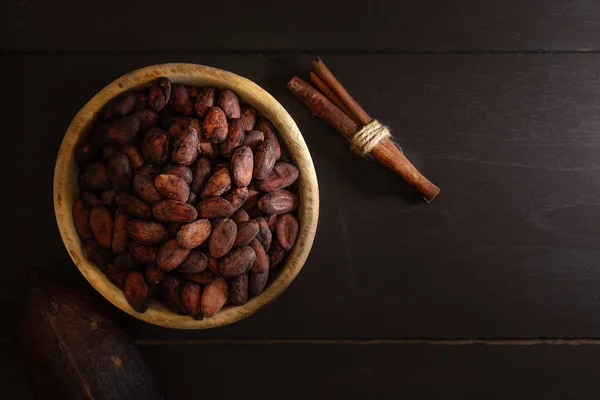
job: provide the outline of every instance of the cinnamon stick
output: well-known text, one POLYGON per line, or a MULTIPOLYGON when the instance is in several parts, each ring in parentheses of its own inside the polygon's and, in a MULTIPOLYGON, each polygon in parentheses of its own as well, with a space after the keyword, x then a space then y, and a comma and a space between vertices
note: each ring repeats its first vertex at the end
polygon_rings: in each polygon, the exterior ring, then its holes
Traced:
MULTIPOLYGON (((316 115, 327 122, 350 140, 361 127, 351 118, 322 94, 305 81, 296 76, 288 82, 287 88, 316 115)), ((370 155, 393 171, 402 176, 406 181, 417 189, 424 197, 427 202, 431 201, 439 194, 440 189, 420 173, 404 155, 400 149, 388 138, 382 141, 371 151, 370 155)), ((360 118, 370 118, 366 123, 372 120, 358 105, 363 114, 360 118)))
MULTIPOLYGON (((342 102, 339 98, 316 73, 310 71, 309 77, 313 84, 331 101, 339 108, 349 116, 352 118, 353 117, 350 111, 342 102)), ((355 122, 359 122, 355 120, 355 122)))

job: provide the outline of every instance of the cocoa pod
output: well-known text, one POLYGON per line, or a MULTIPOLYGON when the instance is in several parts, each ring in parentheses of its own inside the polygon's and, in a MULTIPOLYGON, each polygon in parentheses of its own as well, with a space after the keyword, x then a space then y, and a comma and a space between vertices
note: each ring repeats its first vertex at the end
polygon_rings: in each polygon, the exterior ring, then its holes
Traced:
POLYGON ((192 86, 186 86, 186 90, 187 89, 190 96, 194 101, 198 96, 200 92, 201 88, 200 87, 192 86))
POLYGON ((247 274, 243 274, 236 277, 231 281, 230 286, 230 292, 229 297, 232 303, 237 306, 240 306, 244 304, 248 301, 249 295, 248 281, 249 281, 247 274))
POLYGON ((121 270, 130 270, 134 269, 138 267, 140 263, 130 252, 122 252, 115 257, 113 261, 113 265, 117 268, 121 270))
POLYGON ((255 219, 259 226, 259 231, 256 236, 256 238, 262 245, 266 252, 268 251, 271 245, 272 239, 272 233, 268 226, 268 224, 264 217, 259 217, 255 219))
POLYGON ((227 191, 231 188, 231 178, 229 172, 226 168, 221 168, 215 171, 215 172, 208 180, 200 194, 200 198, 204 199, 215 196, 219 196, 227 191))
POLYGON ((76 230, 81 239, 84 240, 91 239, 93 236, 90 226, 90 214, 86 206, 84 206, 83 201, 79 200, 74 204, 73 211, 73 219, 76 230))
POLYGON ((188 166, 192 164, 198 156, 199 136, 198 131, 188 126, 174 142, 171 157, 173 163, 188 166))
POLYGON ((214 197, 199 201, 196 205, 196 208, 198 212, 198 216, 201 218, 206 218, 210 219, 215 218, 223 218, 231 216, 233 214, 234 210, 233 206, 226 200, 220 197, 214 197))
POLYGON ((167 225, 167 229, 171 238, 175 238, 177 235, 177 234, 181 228, 184 224, 182 223, 170 223, 167 225))
POLYGON ((211 233, 211 222, 207 219, 200 219, 182 226, 176 237, 177 242, 180 247, 188 249, 191 249, 200 245, 208 238, 211 233))
POLYGON ((171 143, 169 134, 160 128, 155 127, 148 130, 144 136, 142 143, 142 153, 144 158, 147 163, 151 163, 160 166, 164 165, 168 161, 171 154, 171 143))
POLYGON ((253 177, 257 179, 264 179, 270 174, 274 167, 276 160, 276 156, 273 147, 273 142, 270 140, 265 140, 256 147, 254 151, 254 162, 253 177))
POLYGON ((269 269, 269 259, 267 253, 262 245, 257 239, 253 239, 248 245, 254 250, 256 257, 255 262, 250 266, 250 271, 254 273, 263 273, 269 269))
POLYGON ((187 203, 193 206, 195 206, 197 202, 197 197, 195 193, 190 191, 189 196, 186 202, 187 203))
POLYGON ((121 117, 125 116, 131 113, 136 109, 138 103, 139 95, 135 92, 126 92, 115 97, 108 102, 101 110, 98 118, 101 120, 112 118, 121 117))
POLYGON ((139 199, 133 196, 123 193, 118 193, 116 196, 116 202, 118 206, 131 215, 143 219, 149 219, 152 214, 152 210, 150 206, 146 203, 139 199))
POLYGON ((218 267, 219 274, 224 277, 231 278, 246 273, 256 260, 256 254, 252 248, 248 246, 242 246, 234 249, 219 260, 218 267))
POLYGON ((218 149, 218 145, 210 142, 211 141, 200 139, 199 146, 199 153, 203 154, 206 157, 210 159, 216 159, 219 155, 218 149))
POLYGON ((196 115, 201 118, 204 118, 205 114, 210 108, 214 106, 215 102, 215 89, 211 87, 204 87, 199 90, 194 107, 195 107, 196 115))
POLYGON ((138 170, 138 173, 144 173, 148 175, 153 179, 161 173, 161 169, 157 166, 152 164, 147 164, 143 166, 138 170))
POLYGON ((229 292, 227 283, 222 277, 216 277, 213 281, 206 285, 202 294, 201 301, 201 311, 204 316, 209 317, 213 316, 220 311, 225 304, 229 296, 229 292))
POLYGON ((274 269, 278 267, 285 258, 287 254, 287 252, 279 243, 275 243, 268 253, 270 269, 274 269))
POLYGON ((193 107, 193 103, 188 91, 184 86, 176 84, 171 84, 171 93, 169 103, 172 108, 177 114, 188 115, 192 114, 193 107))
POLYGON ((163 280, 161 282, 160 287, 163 298, 167 304, 168 307, 174 312, 181 315, 185 315, 186 311, 185 307, 183 303, 181 289, 182 283, 180 278, 174 275, 170 274, 164 274, 163 280))
POLYGON ((180 265, 187 257, 190 251, 186 249, 179 247, 175 239, 170 239, 162 245, 159 250, 157 258, 157 265, 165 271, 169 271, 174 269, 180 265))
POLYGON ((151 110, 158 111, 162 110, 169 102, 172 88, 171 83, 169 79, 165 77, 160 77, 153 82, 151 87, 150 87, 148 99, 148 105, 151 110))
POLYGON ((111 282, 120 289, 123 290, 128 271, 124 269, 120 269, 116 268, 114 264, 108 264, 105 270, 103 271, 109 280, 111 282))
POLYGON ((144 279, 144 275, 139 271, 130 271, 128 274, 124 284, 124 290, 125 298, 134 310, 140 313, 144 313, 147 310, 149 302, 149 292, 148 287, 144 279))
POLYGON ((113 252, 117 253, 121 253, 126 251, 128 247, 129 239, 127 232, 127 225, 129 221, 129 215, 121 210, 117 210, 115 215, 113 232, 112 243, 112 248, 113 252))
POLYGON ((213 274, 218 275, 219 275, 218 268, 218 260, 209 255, 207 256, 208 260, 208 264, 207 266, 208 268, 213 274))
POLYGON ((128 193, 131 191, 132 181, 132 171, 129 159, 125 154, 118 152, 109 159, 108 164, 108 172, 109 180, 117 192, 123 192, 128 193))
POLYGON ((221 143, 227 138, 228 130, 226 116, 223 111, 218 107, 211 107, 208 111, 205 118, 203 122, 203 131, 205 136, 210 142, 215 143, 221 143))
POLYGON ((102 152, 102 158, 107 161, 114 155, 120 152, 120 146, 116 145, 107 145, 103 147, 102 152))
POLYGON ((182 274, 184 278, 190 281, 200 284, 208 284, 213 281, 216 277, 216 275, 211 271, 207 269, 199 273, 193 274, 188 274, 184 273, 182 274))
POLYGON ((248 132, 253 130, 255 126, 257 117, 257 110, 248 104, 244 104, 241 108, 241 114, 240 119, 243 124, 244 130, 248 132))
POLYGON ((215 258, 220 258, 230 251, 235 241, 237 233, 237 225, 232 220, 225 218, 215 225, 209 238, 208 247, 210 255, 215 258))
POLYGON ((91 192, 82 192, 80 196, 82 201, 83 201, 84 206, 85 206, 90 209, 96 207, 101 207, 105 205, 102 202, 95 193, 91 192))
POLYGON ((255 129, 264 133, 264 139, 272 141, 276 160, 278 160, 281 156, 281 148, 280 143, 277 136, 275 127, 273 125, 270 121, 264 118, 260 118, 257 123, 255 129))
POLYGON ((159 114, 152 110, 141 110, 134 113, 133 115, 137 117, 140 121, 139 133, 145 132, 149 129, 154 127, 158 125, 160 121, 159 114))
POLYGON ((193 174, 193 179, 190 185, 190 190, 198 195, 205 185, 210 175, 211 169, 210 163, 208 159, 204 157, 200 157, 192 164, 191 168, 190 168, 193 174))
POLYGON ((148 203, 152 204, 160 201, 162 197, 156 188, 154 183, 155 179, 149 175, 145 173, 139 172, 134 178, 133 184, 135 191, 142 199, 148 203))
POLYGON ((229 202, 230 202, 234 210, 238 210, 242 206, 246 200, 248 196, 248 187, 239 187, 232 190, 226 195, 223 197, 229 202))
POLYGON ((108 263, 112 261, 114 257, 114 253, 110 249, 103 247, 95 240, 91 239, 92 240, 86 240, 83 245, 83 253, 85 258, 89 261, 96 265, 99 269, 104 270, 107 266, 108 263))
POLYGON ((231 173, 234 184, 238 187, 245 187, 249 185, 252 179, 253 174, 254 158, 252 151, 248 146, 242 146, 235 151, 231 159, 231 173))
POLYGON ((95 162, 86 167, 82 175, 82 179, 89 187, 91 189, 95 191, 103 191, 107 190, 111 188, 110 182, 108 178, 108 171, 107 167, 105 163, 100 161, 95 162))
POLYGON ((198 217, 198 213, 194 207, 189 204, 173 200, 161 200, 153 205, 152 212, 154 216, 158 221, 171 222, 180 222, 185 223, 193 221, 198 217))
POLYGON ((286 250, 291 250, 295 243, 298 234, 299 226, 298 222, 296 218, 293 214, 288 213, 286 214, 280 215, 276 224, 276 235, 278 243, 286 250))
POLYGON ((120 147, 120 152, 126 155, 129 161, 131 169, 134 174, 144 165, 144 161, 141 153, 137 147, 132 145, 124 145, 120 147))
POLYGON ((227 158, 231 157, 234 151, 241 145, 245 138, 244 127, 242 123, 239 119, 235 119, 230 122, 229 127, 228 134, 226 140, 219 145, 219 154, 223 157, 227 158))
POLYGON ((254 151, 257 146, 264 141, 265 137, 264 138, 264 133, 259 131, 253 130, 246 134, 244 141, 242 142, 242 146, 247 146, 250 148, 254 151))
POLYGON ((219 97, 218 105, 223 111, 227 118, 234 119, 240 118, 241 114, 240 106, 238 96, 232 91, 228 89, 222 91, 219 97))
POLYGON ((268 214, 264 216, 264 217, 271 232, 274 232, 276 228, 276 224, 278 219, 278 215, 274 214, 268 214))
POLYGON ((141 123, 139 118, 134 115, 123 117, 115 120, 111 120, 100 124, 97 128, 93 139, 93 143, 99 145, 107 145, 111 144, 120 145, 126 144, 132 142, 136 137, 139 132, 141 123))
POLYGON ((193 175, 192 171, 188 166, 171 164, 168 164, 163 167, 162 174, 171 174, 176 175, 185 181, 189 185, 193 182, 193 175))
POLYGON ((91 144, 86 142, 80 142, 76 147, 74 156, 76 164, 80 167, 84 167, 90 164, 98 159, 100 155, 100 147, 91 144))
POLYGON ((138 243, 134 241, 129 241, 129 249, 134 258, 135 258, 142 263, 147 264, 156 262, 157 257, 159 248, 156 246, 143 245, 138 243))
POLYGON ((250 291, 253 295, 259 295, 265 290, 267 283, 269 275, 269 268, 264 272, 260 273, 256 273, 250 272, 249 277, 249 281, 250 281, 249 285, 250 291))
POLYGON ((258 233, 259 229, 259 223, 254 220, 249 220, 251 221, 244 222, 238 225, 236 238, 234 242, 234 246, 246 246, 255 238, 258 233))
POLYGON ((268 214, 284 214, 295 210, 299 204, 299 200, 298 196, 284 189, 278 189, 263 195, 258 202, 258 207, 264 212, 268 214))
POLYGON ((238 209, 231 217, 231 219, 238 225, 249 220, 250 219, 247 213, 244 209, 238 209))
POLYGON ((187 183, 177 175, 167 174, 159 174, 155 179, 155 186, 159 193, 165 197, 169 199, 176 200, 182 202, 188 201, 189 193, 189 187, 187 183))
POLYGON ((182 301, 186 310, 186 313, 196 319, 202 319, 201 306, 201 287, 197 284, 189 282, 185 282, 182 287, 182 301))
POLYGON ((145 273, 145 277, 147 282, 153 285, 158 285, 162 280, 164 276, 164 271, 155 264, 150 264, 146 266, 145 273))
POLYGON ((208 262, 207 256, 203 252, 199 251, 190 251, 190 253, 186 259, 177 267, 177 272, 188 274, 195 274, 199 273, 203 271, 207 268, 208 262))
POLYGON ((113 219, 110 213, 104 208, 97 207, 91 210, 90 215, 90 226, 94 237, 101 246, 107 248, 111 248, 112 243, 113 223, 113 219))
POLYGON ((263 194, 255 188, 253 184, 252 184, 248 186, 248 195, 245 201, 242 205, 242 208, 246 210, 246 211, 256 207, 260 198, 263 194))
POLYGON ((169 128, 169 133, 172 137, 175 140, 180 138, 182 134, 186 131, 186 127, 185 126, 180 124, 174 123, 169 128))
POLYGON ((264 192, 271 192, 271 191, 288 187, 296 181, 299 175, 299 171, 297 167, 291 164, 282 162, 277 162, 274 166, 270 174, 264 180, 256 180, 255 183, 256 188, 264 192))
POLYGON ((157 245, 163 243, 169 239, 169 235, 167 229, 161 224, 156 222, 133 219, 128 222, 127 227, 127 233, 131 239, 140 244, 147 245, 157 245))

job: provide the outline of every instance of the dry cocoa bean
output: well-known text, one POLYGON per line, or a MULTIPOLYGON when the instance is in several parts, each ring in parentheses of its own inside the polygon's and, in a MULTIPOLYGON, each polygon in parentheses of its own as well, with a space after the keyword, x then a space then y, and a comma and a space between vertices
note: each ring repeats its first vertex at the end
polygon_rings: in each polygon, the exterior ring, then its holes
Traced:
POLYGON ((151 87, 149 91, 148 102, 149 108, 155 111, 160 111, 166 106, 170 99, 172 88, 171 82, 168 78, 164 77, 160 77, 153 82, 151 87))
POLYGON ((79 200, 74 204, 73 211, 73 218, 75 227, 78 234, 82 240, 92 239, 93 235, 90 226, 90 214, 86 206, 84 206, 83 201, 79 200))
POLYGON ((191 165, 191 170, 193 174, 193 179, 190 185, 190 190, 198 195, 205 185, 210 175, 211 169, 210 163, 208 159, 204 157, 200 157, 191 165))
POLYGON ((211 317, 221 310, 221 309, 225 304, 229 296, 229 292, 227 283, 222 277, 216 277, 213 281, 206 285, 202 294, 201 301, 201 312, 206 317, 211 317))
POLYGON ((249 244, 249 245, 254 251, 256 255, 256 259, 254 263, 250 266, 250 271, 254 273, 262 273, 269 269, 269 259, 267 253, 262 245, 257 239, 253 239, 249 244))
POLYGON ((110 249, 102 247, 97 241, 92 239, 90 240, 86 240, 83 245, 83 253, 86 259, 97 266, 99 269, 104 270, 108 263, 112 261, 114 257, 114 253, 110 249))
POLYGON ((210 141, 206 140, 200 139, 199 148, 199 153, 203 154, 206 157, 212 160, 213 160, 219 157, 218 144, 212 143, 210 141))
POLYGON ((237 148, 241 145, 245 138, 244 127, 240 119, 235 119, 230 122, 228 134, 226 140, 219 145, 219 154, 223 157, 229 158, 237 148))
POLYGON ((215 225, 209 238, 208 248, 211 256, 215 258, 220 258, 230 251, 235 241, 237 233, 237 225, 232 220, 225 218, 215 225))
POLYGON ((182 223, 170 223, 167 225, 167 229, 171 238, 175 238, 177 235, 177 234, 181 228, 184 224, 182 223))
POLYGON ((197 197, 195 193, 190 191, 189 196, 186 202, 187 203, 193 206, 195 206, 197 202, 197 197))
POLYGON ((293 214, 288 213, 279 216, 276 226, 276 235, 278 242, 283 248, 287 250, 291 250, 295 243, 298 234, 299 226, 298 222, 296 218, 293 214))
POLYGON ((128 193, 131 191, 132 181, 132 171, 129 159, 125 154, 118 152, 109 159, 108 164, 108 172, 109 180, 117 192, 123 192, 128 193))
MULTIPOLYGON (((115 189, 110 189, 103 192, 102 193, 100 198, 102 205, 109 209, 113 209, 117 205, 116 200, 117 193, 115 189)), ((96 205, 99 206, 101 205, 96 205)))
POLYGON ((142 155, 140 151, 136 146, 130 145, 124 145, 120 147, 120 152, 126 155, 130 163, 131 169, 134 174, 144 165, 144 161, 142 155))
POLYGON ((205 118, 203 122, 203 130, 204 134, 209 141, 213 143, 221 143, 227 138, 228 130, 226 116, 223 111, 223 110, 218 107, 211 107, 208 111, 205 118))
POLYGON ((192 164, 198 156, 199 136, 198 131, 188 126, 173 143, 173 149, 171 157, 173 163, 188 166, 192 164))
POLYGON ((104 205, 95 193, 91 192, 82 192, 80 197, 83 202, 84 206, 85 206, 90 209, 96 207, 100 207, 104 206, 104 205))
POLYGON ((185 282, 182 287, 182 301, 186 310, 186 313, 196 319, 202 319, 201 306, 200 302, 201 300, 201 287, 197 284, 189 282, 185 282))
POLYGON ((146 266, 145 273, 145 277, 147 282, 153 285, 155 285, 159 284, 162 280, 164 276, 164 271, 155 264, 150 264, 146 266))
POLYGON ((231 219, 238 225, 249 220, 250 219, 247 213, 244 209, 238 209, 231 217, 231 219))
POLYGON ((141 110, 134 113, 133 115, 137 117, 140 121, 139 133, 145 132, 149 129, 158 125, 160 121, 159 115, 157 112, 150 110, 141 110))
POLYGON ((253 177, 257 179, 264 179, 270 174, 274 167, 276 161, 276 157, 273 146, 273 142, 270 140, 265 140, 256 147, 254 151, 254 162, 253 177))
POLYGON ((219 275, 218 268, 218 260, 215 258, 209 255, 207 256, 208 262, 207 268, 214 274, 217 275, 219 275))
POLYGON ((249 297, 248 288, 248 274, 243 274, 236 277, 231 281, 230 288, 230 299, 232 303, 237 306, 241 306, 247 302, 249 297))
POLYGON ((215 171, 215 172, 208 180, 200 194, 200 198, 204 199, 215 196, 219 196, 227 191, 231 188, 231 178, 229 172, 226 168, 221 168, 215 171))
POLYGON ((211 233, 211 222, 207 219, 200 219, 182 226, 176 237, 177 242, 181 248, 191 249, 200 245, 208 238, 211 233))
POLYGON ((112 264, 108 264, 105 269, 104 273, 111 282, 120 289, 123 291, 126 278, 127 278, 128 272, 127 270, 121 270, 117 268, 112 264))
POLYGON ((186 127, 183 125, 175 123, 173 123, 169 128, 168 130, 173 139, 179 139, 182 134, 186 131, 186 127))
POLYGON ((255 126, 257 117, 257 111, 251 106, 245 103, 241 108, 241 113, 240 120, 242 121, 243 125, 245 131, 248 132, 253 130, 255 126))
POLYGON ((215 102, 215 89, 211 87, 205 87, 200 89, 198 95, 196 99, 195 106, 196 115, 201 118, 205 118, 204 117, 206 113, 210 108, 214 106, 215 102))
POLYGON ((250 292, 254 295, 259 295, 265 290, 269 275, 269 268, 264 272, 260 273, 256 273, 250 272, 249 280, 249 284, 250 292))
POLYGON ((234 210, 238 210, 242 206, 246 200, 248 196, 248 187, 239 187, 234 189, 233 189, 223 197, 229 202, 230 202, 234 210))
POLYGON ((256 220, 259 224, 259 232, 257 233, 256 238, 263 246, 266 252, 268 251, 271 245, 272 239, 272 233, 268 226, 265 217, 257 217, 256 220))
POLYGON ((141 123, 139 118, 134 115, 123 117, 115 120, 111 120, 100 124, 96 130, 93 141, 95 144, 102 145, 106 145, 110 144, 121 145, 132 142, 136 137, 139 132, 141 123))
POLYGON ((244 222, 238 225, 237 234, 234 244, 234 246, 245 246, 249 244, 256 236, 259 230, 259 223, 254 220, 249 220, 251 221, 244 222))
MULTIPOLYGON (((181 125, 185 128, 190 127, 192 123, 195 120, 190 116, 172 116, 171 119, 173 123, 181 125)), ((193 129, 196 129, 199 133, 199 129, 197 127, 193 129)))
POLYGON ((277 162, 274 166, 272 172, 263 180, 256 180, 255 183, 256 188, 264 192, 270 192, 274 190, 285 188, 289 186, 295 182, 299 175, 299 171, 297 167, 291 164, 282 162, 277 162))
POLYGON ((171 93, 169 103, 175 113, 185 115, 191 115, 193 108, 193 103, 188 91, 184 86, 175 84, 171 84, 171 93))
POLYGON ((157 166, 152 164, 147 164, 143 166, 138 170, 138 173, 144 173, 148 175, 153 179, 161 173, 161 169, 157 166))
POLYGON ((130 270, 134 269, 138 267, 140 263, 130 252, 122 252, 115 257, 113 261, 114 266, 121 270, 130 270))
POLYGON ((155 127, 148 130, 144 136, 142 143, 142 153, 144 158, 147 163, 151 163, 160 166, 164 165, 169 159, 171 152, 171 143, 169 134, 160 128, 155 127))
POLYGON ((129 240, 127 232, 127 225, 129 221, 129 215, 121 210, 117 210, 115 215, 113 232, 112 243, 112 248, 113 252, 117 253, 121 253, 126 251, 128 247, 129 240))
POLYGON ((104 162, 98 161, 99 162, 94 162, 86 167, 83 173, 82 177, 85 182, 92 190, 97 191, 102 191, 110 189, 111 185, 108 176, 108 171, 107 166, 104 162))
POLYGON ((133 183, 136 192, 142 199, 148 203, 153 204, 162 199, 162 197, 156 188, 154 183, 155 179, 149 175, 145 173, 139 172, 135 177, 133 183))
POLYGON ((207 256, 203 252, 199 251, 190 251, 190 253, 186 259, 177 267, 177 271, 181 273, 188 274, 195 274, 199 273, 203 271, 207 268, 208 263, 207 256))
POLYGON ((243 146, 247 146, 253 150, 254 151, 257 146, 264 141, 264 136, 263 132, 262 132, 254 130, 246 134, 244 141, 242 143, 243 146))
POLYGON ((136 109, 138 103, 139 95, 135 92, 126 92, 110 100, 101 110, 99 114, 99 119, 103 120, 111 118, 122 117, 127 115, 131 113, 136 109))
POLYGON ((276 228, 276 224, 278 219, 278 215, 274 214, 266 214, 264 217, 271 232, 274 232, 276 228))
POLYGON ((171 174, 176 175, 185 181, 189 185, 193 182, 193 175, 192 171, 189 166, 170 164, 168 164, 163 167, 162 174, 171 174))
POLYGON ((152 210, 150 206, 146 203, 139 199, 133 196, 123 193, 118 193, 116 196, 116 202, 118 206, 131 215, 143 219, 149 219, 152 214, 152 210))
POLYGON ((148 287, 144 279, 144 275, 138 271, 130 271, 127 276, 124 285, 124 291, 125 297, 133 309, 139 313, 143 313, 147 310, 149 302, 149 292, 148 287))
POLYGON ((274 269, 278 267, 285 258, 287 254, 287 252, 279 243, 275 243, 268 253, 270 269, 274 269))
POLYGON ((153 246, 143 245, 138 243, 134 241, 129 241, 129 249, 131 253, 136 259, 142 263, 146 264, 155 262, 157 258, 159 248, 157 246, 153 246))
POLYGON ((104 208, 97 207, 99 208, 93 208, 90 213, 90 224, 91 230, 95 239, 102 247, 111 248, 113 228, 113 219, 110 213, 104 208))
POLYGON ((248 195, 245 201, 242 205, 242 209, 249 210, 253 208, 257 207, 258 201, 262 195, 262 193, 255 188, 253 184, 252 184, 248 186, 248 195))
POLYGON ((201 88, 200 87, 192 86, 186 86, 186 90, 187 89, 190 96, 194 101, 198 96, 200 92, 201 88))
POLYGON ((173 200, 161 200, 153 205, 152 212, 154 216, 158 221, 171 222, 181 222, 185 223, 193 221, 198 217, 198 213, 194 207, 189 204, 173 200))
POLYGON ((187 273, 182 274, 184 278, 190 281, 200 284, 208 284, 213 281, 216 277, 216 275, 211 271, 207 269, 199 273, 193 274, 185 274, 187 273))
POLYGON ((120 152, 120 146, 116 145, 107 145, 103 147, 102 152, 102 158, 107 161, 114 155, 120 152))
POLYGON ((280 143, 277 136, 275 127, 273 125, 270 121, 264 118, 260 118, 257 123, 255 129, 264 133, 265 140, 269 140, 273 142, 273 149, 275 153, 276 161, 281 157, 281 148, 280 143))
POLYGON ((75 151, 75 156, 74 156, 76 164, 80 167, 84 167, 88 165, 99 158, 100 154, 100 147, 91 144, 86 142, 81 142, 76 146, 75 151))
POLYGON ((178 314, 185 315, 186 311, 185 307, 183 303, 181 292, 181 287, 182 283, 180 277, 170 274, 164 274, 163 280, 161 282, 160 287, 163 298, 171 310, 178 314))
POLYGON ((252 151, 248 146, 242 146, 235 151, 231 159, 231 173, 234 184, 239 187, 245 187, 249 185, 252 179, 253 174, 254 158, 252 151))
POLYGON ((234 119, 240 118, 241 114, 239 100, 236 94, 232 90, 227 89, 227 90, 222 91, 219 97, 218 106, 222 109, 225 114, 227 118, 234 119))
POLYGON ((284 189, 278 189, 263 195, 258 202, 258 207, 264 212, 268 214, 284 214, 295 210, 299 204, 299 200, 298 196, 284 189))
POLYGON ((252 208, 254 209, 247 210, 248 214, 251 219, 255 219, 259 217, 263 217, 264 218, 266 214, 263 212, 258 208, 252 208))
POLYGON ((165 197, 169 199, 176 200, 182 202, 188 201, 189 193, 189 187, 187 183, 177 175, 169 174, 160 174, 155 179, 155 186, 159 193, 165 197))
POLYGON ((159 250, 157 258, 157 265, 165 271, 169 271, 174 269, 180 265, 187 257, 190 251, 186 249, 179 247, 175 239, 170 239, 162 245, 159 250))
POLYGON ((140 244, 147 245, 157 245, 163 243, 169 239, 169 235, 167 229, 161 224, 156 222, 133 219, 128 222, 127 227, 127 233, 131 239, 140 244))
POLYGON ((253 249, 248 246, 242 246, 234 249, 219 260, 218 267, 219 274, 224 277, 231 278, 246 273, 256 260, 256 255, 253 249))

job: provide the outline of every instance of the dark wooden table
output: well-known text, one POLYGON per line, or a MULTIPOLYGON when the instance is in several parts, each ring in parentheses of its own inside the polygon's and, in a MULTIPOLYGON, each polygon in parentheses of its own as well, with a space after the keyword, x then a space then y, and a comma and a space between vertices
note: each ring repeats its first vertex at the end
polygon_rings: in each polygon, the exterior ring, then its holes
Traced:
POLYGON ((174 331, 151 326, 114 310, 115 318, 142 348, 168 399, 230 399, 248 397, 248 387, 265 399, 378 398, 442 399, 592 399, 600 394, 600 255, 600 4, 592 1, 496 0, 370 1, 362 5, 338 1, 197 2, 193 0, 128 2, 114 0, 42 2, 7 0, 2 5, 0 32, 1 159, 3 175, 2 249, 0 374, 4 392, 23 393, 19 398, 31 398, 15 346, 20 269, 27 264, 50 270, 79 286, 87 285, 69 259, 56 228, 51 195, 55 156, 66 128, 77 110, 104 85, 132 69, 161 62, 194 62, 226 69, 250 78, 274 95, 295 118, 308 144, 317 169, 321 193, 320 225, 312 254, 296 281, 279 300, 246 321, 211 331, 174 331), (283 88, 294 74, 307 75, 311 58, 319 54, 366 109, 391 126, 410 159, 444 191, 431 205, 423 204, 413 190, 385 168, 352 154, 342 136, 315 118, 283 88))

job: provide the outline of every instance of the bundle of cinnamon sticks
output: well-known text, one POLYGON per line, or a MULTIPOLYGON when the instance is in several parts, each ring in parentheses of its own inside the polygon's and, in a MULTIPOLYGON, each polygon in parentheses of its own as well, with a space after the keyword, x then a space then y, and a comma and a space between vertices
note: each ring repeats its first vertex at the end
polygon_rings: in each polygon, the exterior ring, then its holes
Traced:
POLYGON ((356 135, 366 136, 369 145, 361 149, 387 167, 401 176, 421 193, 427 202, 431 202, 439 193, 440 189, 419 172, 405 156, 398 146, 393 142, 386 128, 371 118, 344 88, 319 57, 312 62, 313 71, 310 75, 310 79, 320 92, 308 83, 297 76, 293 77, 287 84, 287 88, 316 115, 327 122, 352 142, 356 135))

